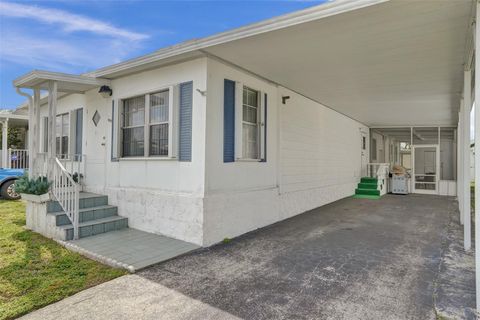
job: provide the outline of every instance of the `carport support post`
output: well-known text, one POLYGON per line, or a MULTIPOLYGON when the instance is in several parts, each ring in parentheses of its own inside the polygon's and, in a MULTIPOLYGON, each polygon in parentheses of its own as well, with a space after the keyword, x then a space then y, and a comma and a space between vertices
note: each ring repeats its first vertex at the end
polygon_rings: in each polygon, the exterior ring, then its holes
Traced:
POLYGON ((463 211, 464 233, 464 247, 467 252, 471 249, 471 207, 470 184, 471 180, 470 173, 470 116, 472 103, 471 102, 471 70, 465 70, 464 75, 463 119, 463 176, 462 180, 463 186, 463 211))
MULTIPOLYGON (((476 303, 477 313, 480 309, 480 189, 478 185, 480 184, 480 159, 480 112, 475 112, 475 163, 477 164, 475 167, 475 181, 476 185, 475 190, 475 252, 476 284, 476 303)), ((477 22, 475 25, 475 42, 475 61, 480 61, 480 27, 477 22)), ((479 70, 476 70, 475 75, 475 84, 474 88, 476 102, 478 97, 480 97, 480 74, 479 70)), ((480 5, 477 0, 476 7, 476 17, 475 21, 477 21, 480 16, 480 5)), ((479 66, 477 62, 475 66, 479 66)))
POLYGON ((2 165, 3 167, 8 168, 10 167, 8 163, 8 119, 5 119, 2 123, 2 165))
POLYGON ((464 107, 463 100, 462 98, 460 105, 459 111, 458 132, 458 159, 457 163, 458 167, 457 184, 457 195, 459 207, 459 213, 461 226, 464 224, 463 203, 464 198, 463 185, 463 163, 464 165, 463 158, 464 158, 463 141, 464 132, 463 127, 463 122, 464 116, 463 118, 464 111, 463 113, 464 107))

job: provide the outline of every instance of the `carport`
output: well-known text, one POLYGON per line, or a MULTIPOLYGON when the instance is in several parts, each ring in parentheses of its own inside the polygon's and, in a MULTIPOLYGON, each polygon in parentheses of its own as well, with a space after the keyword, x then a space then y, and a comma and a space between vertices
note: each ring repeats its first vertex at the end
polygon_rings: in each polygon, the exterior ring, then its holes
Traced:
MULTIPOLYGON (((464 248, 471 251, 470 186, 470 112, 475 98, 480 92, 480 75, 474 72, 475 61, 480 52, 480 35, 480 27, 474 23, 480 12, 476 1, 463 0, 459 1, 394 1, 337 1, 324 5, 322 10, 307 10, 298 15, 265 22, 264 26, 243 27, 242 35, 225 33, 198 44, 205 53, 217 59, 224 60, 292 89, 370 127, 392 128, 433 127, 456 128, 457 154, 456 170, 457 190, 461 222, 464 226, 464 248)), ((476 240, 477 293, 480 289, 480 236, 476 240)), ((480 191, 476 189, 476 219, 480 222, 480 191)), ((476 163, 480 163, 480 144, 475 144, 476 163)), ((480 113, 476 113, 475 127, 480 127, 480 113)), ((480 308, 480 294, 477 294, 477 308, 480 308)), ((480 170, 476 170, 476 180, 480 180, 480 170)), ((480 130, 476 130, 476 140, 480 138, 480 130)), ((480 226, 476 226, 476 234, 480 234, 480 226)))
MULTIPOLYGON (((371 0, 344 1, 340 0, 302 11, 196 41, 188 42, 129 62, 129 67, 138 63, 138 71, 160 60, 167 61, 169 56, 182 52, 187 56, 199 51, 214 59, 226 62, 281 86, 287 87, 370 127, 385 128, 406 128, 436 127, 454 128, 457 156, 455 175, 461 222, 464 226, 464 249, 471 250, 470 188, 469 163, 470 141, 470 113, 475 96, 480 93, 480 74, 474 72, 475 61, 480 52, 480 28, 475 22, 479 12, 477 1, 463 0, 459 1, 371 0)), ((122 74, 124 66, 120 63, 113 68, 100 69, 90 74, 98 77, 122 74)), ((480 288, 480 236, 476 240, 477 292, 480 288)), ((480 164, 480 144, 475 144, 476 161, 480 164)), ((477 202, 475 217, 480 220, 480 202, 477 202)), ((480 128, 480 113, 476 113, 475 126, 480 128)), ((480 191, 476 189, 476 201, 480 201, 480 191)), ((480 307, 480 294, 477 294, 477 308, 480 307)), ((480 140, 480 130, 476 130, 476 137, 480 140)), ((480 179, 480 170, 476 170, 476 178, 480 179)), ((478 225, 476 234, 480 234, 478 225)))

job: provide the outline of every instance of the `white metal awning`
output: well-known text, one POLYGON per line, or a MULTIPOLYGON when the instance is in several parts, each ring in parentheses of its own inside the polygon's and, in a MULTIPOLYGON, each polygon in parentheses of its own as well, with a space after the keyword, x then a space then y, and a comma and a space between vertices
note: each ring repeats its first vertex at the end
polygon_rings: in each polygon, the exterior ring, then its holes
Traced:
POLYGON ((430 0, 335 0, 318 6, 211 36, 162 49, 151 54, 93 71, 87 75, 113 79, 156 66, 198 56, 202 53, 221 59, 291 89, 369 126, 440 125, 456 125, 462 90, 464 64, 468 55, 467 37, 471 31, 474 4, 473 0, 444 1, 430 0))
POLYGON ((58 92, 71 93, 83 93, 88 90, 105 85, 110 85, 110 80, 80 75, 74 75, 56 72, 43 71, 39 70, 35 70, 18 78, 13 81, 14 86, 20 88, 27 88, 31 89, 38 88, 41 90, 48 90, 48 85, 49 81, 53 81, 57 82, 58 92))
POLYGON ((456 125, 463 84, 463 75, 467 43, 472 17, 472 1, 392 0, 358 9, 220 44, 202 50, 206 52, 296 91, 348 116, 371 126, 386 125, 456 125))

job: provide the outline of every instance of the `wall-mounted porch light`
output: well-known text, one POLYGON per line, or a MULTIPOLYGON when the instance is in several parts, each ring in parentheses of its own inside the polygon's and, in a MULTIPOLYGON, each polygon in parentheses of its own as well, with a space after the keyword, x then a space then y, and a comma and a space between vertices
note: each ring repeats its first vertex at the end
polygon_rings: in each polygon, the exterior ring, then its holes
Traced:
POLYGON ((109 86, 104 85, 102 86, 101 86, 98 93, 104 98, 108 98, 108 97, 112 96, 113 91, 112 90, 109 86))

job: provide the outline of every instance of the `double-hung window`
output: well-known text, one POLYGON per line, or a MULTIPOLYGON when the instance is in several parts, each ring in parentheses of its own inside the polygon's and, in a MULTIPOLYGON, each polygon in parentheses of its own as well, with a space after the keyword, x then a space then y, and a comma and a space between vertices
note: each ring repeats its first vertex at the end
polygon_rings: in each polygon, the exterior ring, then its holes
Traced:
POLYGON ((139 156, 144 156, 145 140, 145 96, 141 96, 123 100, 123 111, 122 144, 123 155, 124 157, 139 156))
POLYGON ((242 158, 247 159, 259 159, 260 132, 259 113, 260 109, 259 106, 259 92, 246 86, 243 86, 242 105, 242 158))
POLYGON ((244 160, 249 161, 267 162, 267 116, 268 98, 267 93, 246 85, 241 82, 224 79, 224 90, 223 94, 224 100, 223 119, 224 123, 223 134, 223 161, 227 163, 244 160))
POLYGON ((69 113, 64 113, 66 114, 61 114, 56 116, 56 150, 58 158, 68 158, 69 148, 69 142, 70 122, 69 113))
POLYGON ((122 157, 164 156, 169 156, 171 116, 170 88, 161 91, 123 100, 123 110, 122 115, 123 119, 122 134, 122 157))
POLYGON ((164 156, 168 156, 169 140, 169 90, 164 91, 148 95, 149 96, 150 105, 149 116, 149 155, 164 156))

